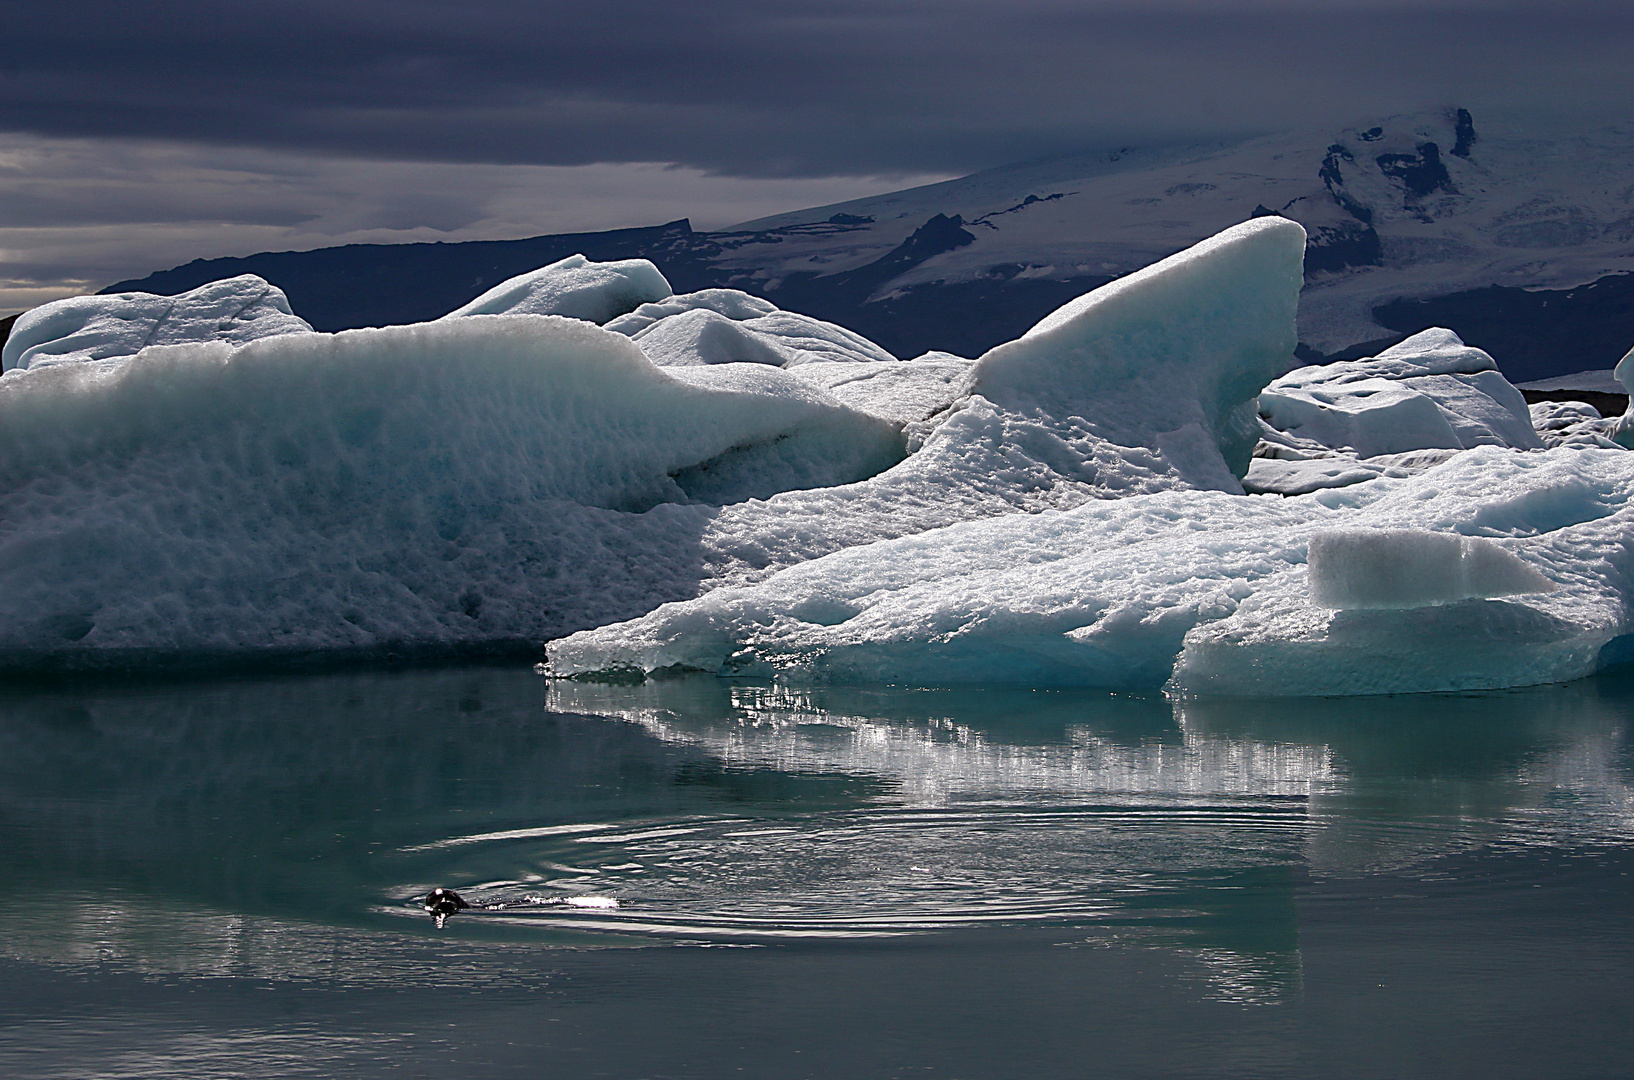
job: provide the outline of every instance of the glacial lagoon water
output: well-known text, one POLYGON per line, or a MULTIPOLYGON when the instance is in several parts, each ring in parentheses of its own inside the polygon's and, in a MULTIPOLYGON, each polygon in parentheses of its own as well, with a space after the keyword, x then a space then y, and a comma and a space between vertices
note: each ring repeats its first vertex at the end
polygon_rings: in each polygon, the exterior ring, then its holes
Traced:
POLYGON ((1078 692, 797 689, 708 678, 619 686, 544 681, 524 668, 474 668, 10 688, 0 692, 0 1075, 40 1077, 1167 1077, 1628 1076, 1634 1061, 1634 678, 1625 674, 1524 691, 1347 699, 1187 701, 1078 692), (416 902, 435 885, 495 908, 458 914, 439 932, 416 902))

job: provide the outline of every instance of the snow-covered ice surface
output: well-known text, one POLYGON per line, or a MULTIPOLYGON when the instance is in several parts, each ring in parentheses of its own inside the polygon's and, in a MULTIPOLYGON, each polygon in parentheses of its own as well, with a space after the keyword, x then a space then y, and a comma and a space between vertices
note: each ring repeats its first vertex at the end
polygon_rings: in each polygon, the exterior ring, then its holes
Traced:
POLYGON ((528 314, 565 316, 601 324, 630 312, 642 304, 672 296, 672 288, 654 264, 642 258, 610 262, 592 262, 580 253, 497 284, 444 318, 486 314, 528 314))
POLYGON ((571 636, 548 647, 552 669, 559 673, 680 668, 800 679, 911 684, 1079 685, 1237 695, 1310 695, 1405 692, 1525 685, 1578 678, 1619 653, 1629 623, 1624 600, 1634 562, 1623 539, 1633 524, 1634 462, 1621 450, 1568 450, 1528 454, 1482 446, 1418 477, 1389 478, 1300 498, 1173 491, 1084 504, 1069 510, 972 522, 819 558, 747 587, 717 590, 695 601, 666 605, 640 619, 571 636), (1400 610, 1333 611, 1313 604, 1305 561, 1313 534, 1362 528, 1422 530, 1488 538, 1555 586, 1557 591, 1509 600, 1478 599, 1400 610))
POLYGON ((386 329, 274 336, 237 348, 222 342, 150 348, 132 357, 9 373, 0 386, 0 648, 15 664, 48 659, 327 649, 531 639, 648 610, 658 597, 686 595, 696 587, 699 537, 716 503, 867 477, 900 459, 903 439, 896 426, 845 407, 809 384, 776 370, 748 364, 668 373, 652 365, 628 339, 574 319, 526 315, 473 317, 386 329))
POLYGON ((312 331, 311 326, 293 314, 283 291, 252 274, 221 280, 173 297, 143 293, 79 296, 48 303, 27 311, 18 318, 0 354, 0 370, 26 369, 56 363, 130 356, 149 346, 211 341, 239 344, 269 336, 312 331))
POLYGON ((832 362, 819 366, 808 366, 799 371, 800 376, 821 386, 836 399, 859 410, 905 424, 924 420, 942 411, 967 394, 974 361, 946 353, 932 352, 905 363, 885 364, 866 362, 832 362))
POLYGON ((662 366, 683 366, 747 362, 783 367, 794 367, 817 362, 889 362, 897 359, 870 340, 835 324, 779 309, 767 301, 734 289, 709 289, 643 305, 607 323, 607 329, 632 336, 653 362, 662 366))
POLYGON ((1245 486, 1251 491, 1290 495, 1366 481, 1380 475, 1401 476, 1439 464, 1458 451, 1486 444, 1532 450, 1544 446, 1522 394, 1500 374, 1488 353, 1466 345, 1452 331, 1432 327, 1371 358, 1299 368, 1271 382, 1259 395, 1261 438, 1245 486))

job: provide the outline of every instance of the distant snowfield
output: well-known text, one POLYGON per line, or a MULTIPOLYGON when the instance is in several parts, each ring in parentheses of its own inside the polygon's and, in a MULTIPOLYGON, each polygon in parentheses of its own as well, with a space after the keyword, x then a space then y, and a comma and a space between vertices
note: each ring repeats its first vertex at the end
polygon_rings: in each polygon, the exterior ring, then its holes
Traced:
POLYGON ((27 312, 7 345, 0 385, 0 662, 12 671, 142 668, 277 658, 546 646, 551 675, 622 679, 678 670, 799 681, 1102 687, 1205 695, 1367 694, 1527 685, 1576 678, 1633 657, 1628 546, 1634 466, 1628 422, 1571 402, 1528 407, 1486 354, 1443 330, 1427 331, 1373 358, 1292 370, 1308 230, 1286 217, 1262 215, 1068 303, 1021 337, 971 359, 938 352, 902 361, 854 332, 725 288, 676 296, 650 263, 565 260, 513 280, 435 323, 313 334, 259 278, 237 278, 162 302, 137 294, 76 299, 27 312))

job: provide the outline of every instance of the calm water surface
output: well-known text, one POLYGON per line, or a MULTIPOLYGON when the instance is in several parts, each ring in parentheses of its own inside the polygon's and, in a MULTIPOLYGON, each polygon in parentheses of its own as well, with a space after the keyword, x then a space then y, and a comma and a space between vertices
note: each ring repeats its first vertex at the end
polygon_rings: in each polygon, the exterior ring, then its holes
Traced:
POLYGON ((1634 680, 1624 675, 1523 692, 1343 700, 1194 702, 1070 692, 791 690, 705 678, 631 687, 549 683, 522 669, 474 669, 0 690, 0 1075, 42 1077, 802 1077, 1357 1076, 1609 1077, 1634 1075, 1634 680), (415 900, 440 884, 488 906, 435 929, 415 900))

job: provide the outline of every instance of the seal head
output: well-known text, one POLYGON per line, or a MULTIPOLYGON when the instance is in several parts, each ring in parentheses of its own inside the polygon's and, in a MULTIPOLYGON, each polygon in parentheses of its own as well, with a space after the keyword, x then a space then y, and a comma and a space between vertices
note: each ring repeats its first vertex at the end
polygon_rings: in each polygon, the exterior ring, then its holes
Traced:
POLYGON ((439 887, 433 890, 423 901, 423 909, 433 917, 436 927, 442 929, 448 917, 470 906, 458 893, 448 889, 439 887))

